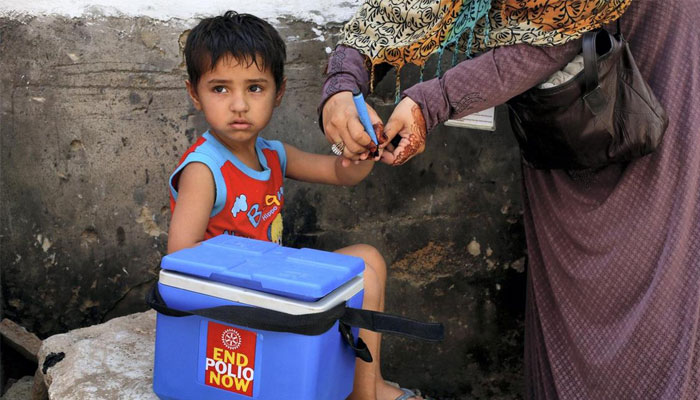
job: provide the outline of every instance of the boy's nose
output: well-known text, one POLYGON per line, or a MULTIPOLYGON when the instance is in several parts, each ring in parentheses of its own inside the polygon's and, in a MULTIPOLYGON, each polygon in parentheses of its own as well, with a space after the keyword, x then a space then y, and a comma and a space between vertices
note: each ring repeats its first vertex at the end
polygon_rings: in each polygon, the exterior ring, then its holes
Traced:
POLYGON ((243 112, 248 111, 248 104, 244 96, 239 94, 237 95, 233 95, 231 99, 230 105, 229 107, 232 112, 243 112))

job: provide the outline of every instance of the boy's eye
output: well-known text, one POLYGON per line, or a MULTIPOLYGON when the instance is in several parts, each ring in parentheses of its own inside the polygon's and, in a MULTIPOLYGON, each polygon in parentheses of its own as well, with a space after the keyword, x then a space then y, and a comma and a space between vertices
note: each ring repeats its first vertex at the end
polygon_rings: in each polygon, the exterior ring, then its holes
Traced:
POLYGON ((264 89, 261 86, 257 85, 251 85, 249 89, 251 92, 258 93, 262 91, 264 89))
POLYGON ((224 93, 228 90, 225 87, 221 86, 217 86, 213 88, 214 92, 219 93, 224 93))

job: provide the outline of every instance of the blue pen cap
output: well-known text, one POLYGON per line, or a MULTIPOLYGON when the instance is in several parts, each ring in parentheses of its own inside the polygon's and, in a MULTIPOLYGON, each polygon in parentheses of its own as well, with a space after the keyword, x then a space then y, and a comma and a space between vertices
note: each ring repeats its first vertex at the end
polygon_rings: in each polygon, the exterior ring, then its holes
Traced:
POLYGON ((365 130, 369 135, 373 142, 378 146, 378 140, 370 119, 369 116, 367 107, 362 93, 358 88, 353 91, 353 100, 357 109, 359 118, 365 130))

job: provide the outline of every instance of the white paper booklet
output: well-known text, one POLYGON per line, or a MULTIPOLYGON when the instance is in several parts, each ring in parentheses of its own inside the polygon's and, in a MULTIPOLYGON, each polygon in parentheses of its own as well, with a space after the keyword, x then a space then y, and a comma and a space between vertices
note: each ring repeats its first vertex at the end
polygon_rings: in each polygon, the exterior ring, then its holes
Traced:
POLYGON ((472 129, 495 131, 495 108, 492 107, 480 112, 468 115, 458 119, 450 119, 445 122, 446 126, 458 127, 472 129))

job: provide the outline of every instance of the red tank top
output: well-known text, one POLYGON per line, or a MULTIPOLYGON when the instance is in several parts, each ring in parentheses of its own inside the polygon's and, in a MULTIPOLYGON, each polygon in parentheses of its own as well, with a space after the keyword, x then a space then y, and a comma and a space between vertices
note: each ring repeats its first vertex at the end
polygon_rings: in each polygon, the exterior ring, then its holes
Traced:
POLYGON ((230 234, 244 237, 281 243, 283 230, 281 209, 284 203, 283 190, 283 172, 282 161, 285 156, 282 144, 276 141, 269 141, 259 138, 255 145, 264 171, 254 171, 244 165, 214 137, 207 132, 183 154, 177 168, 170 179, 171 193, 171 212, 175 209, 179 175, 183 168, 191 162, 201 162, 208 166, 214 176, 216 188, 216 199, 205 234, 204 240, 222 234, 230 234))

